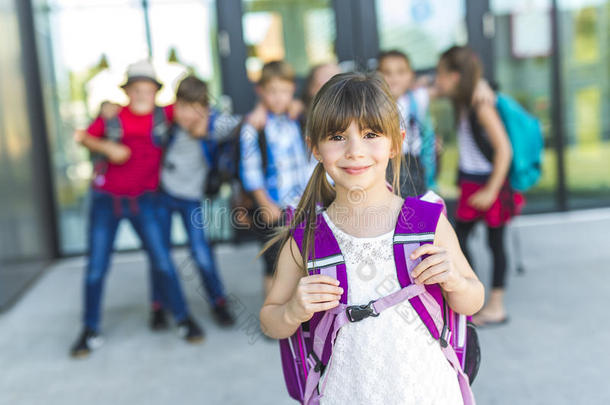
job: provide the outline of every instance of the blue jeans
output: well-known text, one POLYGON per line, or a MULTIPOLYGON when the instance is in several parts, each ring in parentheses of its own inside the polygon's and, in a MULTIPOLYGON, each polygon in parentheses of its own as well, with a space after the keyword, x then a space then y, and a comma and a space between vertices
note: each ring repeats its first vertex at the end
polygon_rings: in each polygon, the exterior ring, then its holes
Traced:
MULTIPOLYGON (((173 212, 179 212, 188 236, 190 250, 199 272, 201 280, 207 294, 208 300, 213 307, 225 301, 225 295, 224 288, 219 276, 213 254, 208 242, 205 237, 204 230, 203 212, 201 202, 174 197, 162 191, 158 195, 156 211, 158 219, 161 225, 164 240, 169 250, 171 241, 171 221, 173 212)), ((166 305, 161 294, 161 283, 158 277, 158 272, 151 271, 151 280, 152 300, 154 304, 166 305)))
POLYGON ((97 331, 99 325, 104 282, 113 250, 113 245, 120 220, 124 218, 129 220, 139 237, 151 263, 155 263, 155 277, 162 281, 160 292, 164 302, 168 303, 175 319, 179 322, 187 318, 188 312, 173 262, 162 236, 160 225, 155 214, 155 193, 147 193, 138 197, 131 198, 114 196, 100 191, 92 190, 92 202, 91 206, 88 238, 89 254, 85 280, 85 307, 84 322, 87 327, 97 331))

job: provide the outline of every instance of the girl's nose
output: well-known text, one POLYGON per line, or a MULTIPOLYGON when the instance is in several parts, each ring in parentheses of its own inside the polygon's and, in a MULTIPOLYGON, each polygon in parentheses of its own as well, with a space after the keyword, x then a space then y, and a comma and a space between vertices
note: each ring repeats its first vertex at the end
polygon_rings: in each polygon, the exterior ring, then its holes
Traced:
POLYGON ((362 140, 358 137, 349 137, 347 142, 346 149, 345 153, 347 158, 357 158, 363 156, 363 149, 362 140))

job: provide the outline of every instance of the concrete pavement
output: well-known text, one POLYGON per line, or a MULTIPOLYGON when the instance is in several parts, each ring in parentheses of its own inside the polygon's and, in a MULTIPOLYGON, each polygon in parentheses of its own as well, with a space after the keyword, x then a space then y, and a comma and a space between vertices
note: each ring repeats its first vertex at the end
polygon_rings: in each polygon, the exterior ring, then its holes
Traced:
MULTIPOLYGON (((220 246, 217 257, 238 316, 237 327, 227 330, 218 329, 211 319, 197 277, 185 251, 175 253, 192 312, 208 332, 203 345, 188 345, 177 337, 175 331, 152 333, 148 328, 148 279, 146 262, 142 253, 117 254, 106 285, 103 325, 106 344, 87 359, 76 361, 68 358, 68 349, 79 332, 84 258, 61 260, 49 269, 13 308, 0 316, 0 404, 222 404, 292 404, 285 390, 276 343, 259 337, 257 325, 262 277, 260 264, 251 259, 257 251, 255 245, 220 246)), ((519 231, 526 272, 523 276, 510 271, 507 301, 511 321, 508 325, 480 331, 483 361, 478 377, 473 386, 479 404, 610 404, 610 355, 607 349, 610 338, 609 306, 610 281, 610 209, 575 213, 538 215, 520 218, 513 229, 519 231)), ((489 259, 483 249, 483 234, 480 228, 472 245, 481 279, 489 285, 489 259)))

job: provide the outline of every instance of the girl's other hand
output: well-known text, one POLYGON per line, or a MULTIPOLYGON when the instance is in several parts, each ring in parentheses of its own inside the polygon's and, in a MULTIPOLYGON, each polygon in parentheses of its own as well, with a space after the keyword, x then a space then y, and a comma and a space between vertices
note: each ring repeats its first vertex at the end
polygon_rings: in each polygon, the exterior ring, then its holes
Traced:
POLYGON ((430 244, 426 244, 419 247, 411 254, 410 259, 415 260, 424 255, 429 255, 417 265, 411 274, 415 283, 429 285, 438 283, 444 291, 448 292, 457 291, 463 287, 466 280, 455 267, 450 258, 450 256, 446 249, 430 244))
POLYGON ((498 193, 488 187, 483 187, 472 195, 470 197, 468 200, 468 204, 474 208, 480 211, 487 211, 492 205, 497 198, 498 193))
POLYGON ((287 304, 286 315, 291 323, 296 324, 308 321, 312 317, 314 313, 331 309, 338 306, 343 290, 339 285, 339 281, 331 277, 317 274, 319 275, 304 276, 300 279, 291 299, 287 304))

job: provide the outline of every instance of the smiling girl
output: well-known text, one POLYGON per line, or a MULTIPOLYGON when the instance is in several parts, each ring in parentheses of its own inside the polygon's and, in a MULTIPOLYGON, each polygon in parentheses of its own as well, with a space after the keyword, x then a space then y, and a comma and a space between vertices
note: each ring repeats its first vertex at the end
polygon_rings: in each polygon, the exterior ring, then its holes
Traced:
MULTIPOLYGON (((393 250, 399 216, 408 212, 407 225, 419 226, 426 217, 431 224, 430 243, 418 245, 408 257, 409 263, 420 263, 409 268, 410 289, 423 291, 422 286, 439 285, 448 304, 454 311, 467 315, 475 313, 482 306, 484 290, 460 249, 455 233, 438 205, 412 198, 402 199, 395 175, 392 192, 385 181, 386 169, 390 160, 395 169, 399 167, 404 133, 400 131, 398 110, 387 87, 377 75, 349 73, 334 76, 315 97, 307 125, 308 141, 313 154, 319 162, 297 207, 292 222, 277 236, 282 246, 277 264, 272 287, 260 313, 262 330, 270 337, 281 339, 291 336, 301 324, 330 311, 344 317, 346 305, 380 302, 390 294, 405 290, 399 281, 393 250), (319 230, 328 225, 340 248, 346 266, 335 277, 308 271, 308 262, 318 257, 313 250, 320 236, 319 230), (327 174, 335 184, 328 183, 327 174)), ((331 359, 322 358, 321 382, 307 388, 304 403, 343 404, 450 404, 474 403, 468 384, 459 383, 455 368, 448 362, 438 340, 431 340, 426 327, 409 301, 404 300, 401 310, 386 310, 358 323, 352 319, 343 325, 331 343, 332 353, 331 359)), ((314 335, 316 326, 312 324, 310 332, 314 335)))

